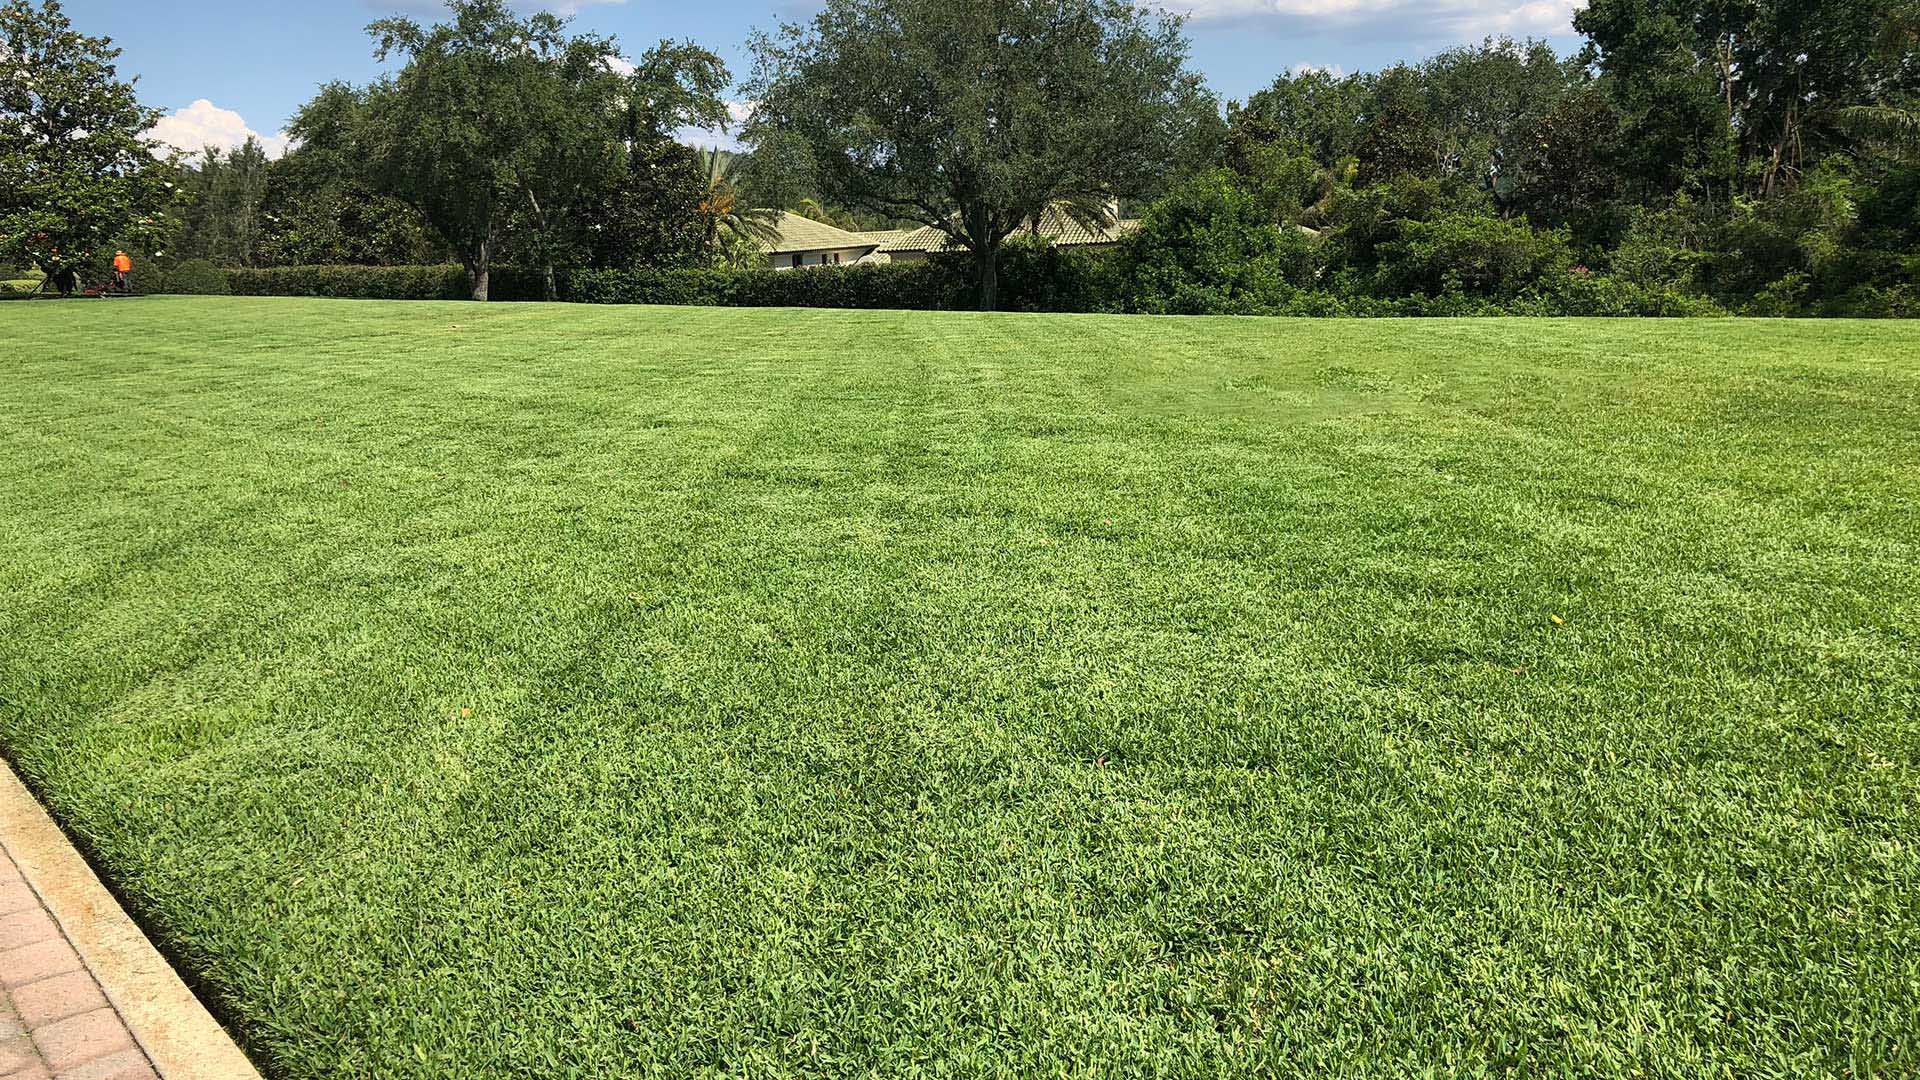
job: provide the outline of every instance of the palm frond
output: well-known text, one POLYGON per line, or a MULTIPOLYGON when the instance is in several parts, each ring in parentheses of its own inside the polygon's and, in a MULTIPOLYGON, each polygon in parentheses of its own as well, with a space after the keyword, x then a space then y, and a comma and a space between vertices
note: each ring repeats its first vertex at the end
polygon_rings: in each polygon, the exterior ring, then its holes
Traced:
POLYGON ((1920 110, 1881 104, 1844 107, 1833 114, 1837 126, 1854 136, 1889 145, 1909 154, 1920 153, 1920 110))
POLYGON ((723 224, 729 231, 742 238, 760 242, 770 243, 779 239, 781 234, 779 228, 780 212, 772 209, 758 208, 737 211, 724 219, 723 224))

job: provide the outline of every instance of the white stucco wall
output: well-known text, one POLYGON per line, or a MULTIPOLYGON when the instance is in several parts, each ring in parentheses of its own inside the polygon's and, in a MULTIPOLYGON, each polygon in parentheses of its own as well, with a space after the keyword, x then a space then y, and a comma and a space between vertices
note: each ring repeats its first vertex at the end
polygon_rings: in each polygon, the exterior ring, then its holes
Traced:
POLYGON ((775 270, 795 269, 794 262, 796 255, 802 260, 802 267, 813 267, 827 265, 840 265, 852 265, 874 250, 871 246, 830 250, 781 253, 768 256, 768 267, 775 270))

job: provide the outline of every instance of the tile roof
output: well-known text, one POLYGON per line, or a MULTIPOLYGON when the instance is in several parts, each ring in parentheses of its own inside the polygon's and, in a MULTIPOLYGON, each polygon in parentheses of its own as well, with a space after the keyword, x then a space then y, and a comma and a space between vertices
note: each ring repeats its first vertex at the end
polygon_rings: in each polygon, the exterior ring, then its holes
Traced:
POLYGON ((867 239, 868 234, 853 233, 791 212, 783 212, 775 224, 779 232, 778 238, 771 241, 761 241, 761 251, 772 254, 871 247, 877 242, 867 239))
MULTIPOLYGON (((1037 228, 1024 227, 1013 235, 1018 236, 1032 231, 1056 245, 1064 247, 1114 244, 1138 229, 1139 221, 1130 219, 1116 221, 1106 228, 1091 228, 1073 219, 1057 207, 1050 207, 1042 216, 1037 228)), ((927 226, 901 237, 882 243, 879 250, 886 253, 901 252, 934 252, 957 250, 959 246, 938 228, 927 226)))

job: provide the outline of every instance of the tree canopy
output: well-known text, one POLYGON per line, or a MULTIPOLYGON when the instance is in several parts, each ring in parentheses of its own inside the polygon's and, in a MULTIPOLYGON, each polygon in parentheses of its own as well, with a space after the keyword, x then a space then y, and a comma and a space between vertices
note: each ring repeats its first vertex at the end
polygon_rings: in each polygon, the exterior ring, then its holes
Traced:
POLYGON ((677 125, 721 123, 727 113, 718 93, 730 80, 718 57, 696 46, 664 42, 633 64, 623 58, 614 39, 568 32, 567 21, 546 12, 520 17, 501 0, 451 0, 451 21, 428 26, 397 16, 370 26, 378 58, 404 58, 404 69, 362 91, 353 123, 355 154, 371 187, 416 208, 468 268, 476 299, 486 299, 489 273, 503 229, 516 222, 530 260, 550 270, 557 257, 587 247, 578 241, 576 215, 595 204, 635 166, 632 148, 637 141, 660 141, 677 125))
POLYGON ((120 78, 115 63, 121 52, 106 39, 77 33, 58 1, 7 0, 0 8, 0 261, 28 260, 47 272, 88 263, 103 246, 157 230, 157 220, 172 198, 171 171, 154 158, 154 146, 144 137, 159 113, 140 104, 133 81, 120 78))
POLYGON ((1574 18, 1586 45, 1564 56, 1544 42, 1487 39, 1372 72, 1289 71, 1224 114, 1190 67, 1182 25, 1133 0, 824 0, 817 15, 752 39, 754 76, 737 89, 718 57, 695 43, 664 41, 639 56, 513 0, 453 0, 440 23, 387 18, 369 28, 390 74, 369 85, 326 84, 287 127, 295 149, 271 163, 255 145, 160 161, 142 133, 154 118, 115 71, 112 44, 74 32, 57 2, 0 0, 0 262, 84 263, 113 244, 231 267, 464 262, 473 296, 487 296, 492 266, 515 267, 514 295, 561 295, 573 269, 767 268, 768 228, 785 209, 855 232, 928 224, 948 238, 923 277, 944 307, 970 292, 982 305, 1070 302, 1112 310, 1472 310, 1480 302, 1536 309, 1920 314, 1920 0, 1591 0, 1574 18), (1106 227, 1124 205, 1132 238, 1103 263, 1045 243, 1040 219, 1106 227), (743 157, 681 145, 685 129, 725 126, 730 95, 755 102, 743 157))
POLYGON ((1003 241, 1055 204, 1088 221, 1109 221, 1114 201, 1163 191, 1172 177, 1204 160, 1207 139, 1217 134, 1218 105, 1188 64, 1188 46, 1178 19, 1152 14, 1125 0, 830 0, 813 20, 755 40, 756 70, 747 92, 760 103, 748 131, 759 152, 791 157, 790 170, 812 178, 819 191, 838 202, 939 228, 976 258, 981 307, 994 307, 998 253, 1003 241))

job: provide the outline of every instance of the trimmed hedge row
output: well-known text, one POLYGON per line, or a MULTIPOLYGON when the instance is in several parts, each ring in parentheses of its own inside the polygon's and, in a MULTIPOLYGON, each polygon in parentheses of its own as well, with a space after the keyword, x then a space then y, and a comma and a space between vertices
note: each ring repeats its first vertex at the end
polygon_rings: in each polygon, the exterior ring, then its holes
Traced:
POLYGON ((137 265, 134 280, 138 292, 150 294, 198 295, 229 295, 231 290, 228 272, 223 270, 204 260, 174 261, 170 260, 152 260, 144 265, 137 265))
POLYGON ((963 306, 961 284, 943 264, 931 263, 814 268, 800 271, 751 270, 573 271, 560 275, 561 299, 580 303, 708 306, 942 310, 963 306))
MULTIPOLYGON (((967 310, 975 306, 968 265, 957 259, 936 259, 924 263, 815 268, 800 271, 652 270, 627 271, 577 270, 557 272, 556 283, 561 301, 597 304, 929 310, 967 310)), ((1275 284, 1264 296, 1225 297, 1204 289, 1185 291, 1157 309, 1170 314, 1278 315, 1328 317, 1527 316, 1697 316, 1726 314, 1712 301, 1668 290, 1649 289, 1608 277, 1567 274, 1504 300, 1453 293, 1384 298, 1275 284)), ((227 271, 227 284, 233 295, 405 300, 466 300, 471 295, 466 274, 460 266, 315 266, 227 271)), ((1001 270, 1001 306, 1006 311, 1137 312, 1127 296, 1127 284, 1109 257, 1011 248, 1001 270)), ((542 289, 538 272, 504 266, 491 271, 490 293, 496 301, 538 301, 542 289)))
POLYGON ((427 300, 468 300, 472 295, 466 271, 458 265, 378 267, 360 266, 301 266, 261 269, 235 269, 227 272, 231 294, 241 296, 292 296, 346 299, 427 300))
MULTIPOLYGON (((708 306, 775 306, 882 309, 936 309, 956 306, 956 281, 945 269, 930 263, 898 266, 860 266, 803 271, 648 270, 630 271, 566 270, 555 273, 560 300, 582 303, 708 306)), ((233 295, 408 300, 468 300, 471 294, 467 273, 458 265, 385 267, 319 266, 229 270, 228 283, 233 295)), ((540 274, 523 268, 497 267, 490 272, 490 297, 497 301, 528 301, 541 299, 540 274)))

